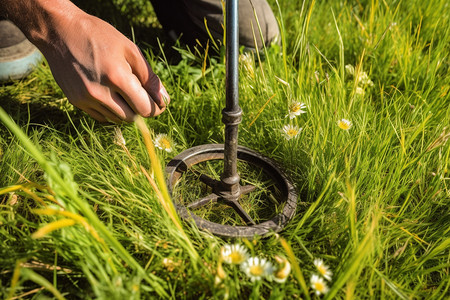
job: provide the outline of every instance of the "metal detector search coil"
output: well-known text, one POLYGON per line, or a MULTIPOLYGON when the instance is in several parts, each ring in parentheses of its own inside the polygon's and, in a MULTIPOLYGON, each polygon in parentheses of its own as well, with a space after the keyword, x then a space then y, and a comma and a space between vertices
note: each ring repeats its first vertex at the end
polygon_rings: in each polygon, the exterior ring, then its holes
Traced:
POLYGON ((257 235, 262 236, 281 231, 289 221, 293 218, 297 204, 297 194, 293 184, 285 174, 279 169, 274 161, 250 149, 238 145, 238 127, 242 119, 242 111, 238 102, 238 64, 239 52, 238 47, 239 43, 238 26, 238 0, 226 0, 226 106, 222 112, 222 120, 225 125, 225 144, 210 144, 193 147, 183 152, 170 161, 166 169, 169 177, 168 182, 169 191, 172 195, 175 187, 184 174, 194 166, 200 163, 212 160, 223 160, 223 172, 218 181, 204 174, 199 174, 199 179, 212 189, 212 193, 186 205, 173 200, 178 213, 182 219, 194 221, 198 227, 220 237, 231 237, 252 238, 257 235), (237 171, 237 160, 242 161, 261 169, 273 180, 281 194, 280 202, 285 203, 282 211, 269 220, 257 224, 243 208, 239 202, 242 195, 247 194, 255 190, 255 185, 240 185, 240 177, 237 171), (193 213, 196 209, 212 203, 224 204, 232 208, 246 224, 246 226, 237 226, 218 224, 202 218, 193 213))

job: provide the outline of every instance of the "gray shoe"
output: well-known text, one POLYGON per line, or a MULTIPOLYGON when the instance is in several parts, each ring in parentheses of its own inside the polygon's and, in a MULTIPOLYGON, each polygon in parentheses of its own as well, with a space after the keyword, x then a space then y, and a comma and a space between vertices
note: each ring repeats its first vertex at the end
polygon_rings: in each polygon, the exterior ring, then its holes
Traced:
POLYGON ((37 65, 42 59, 42 55, 34 45, 29 42, 20 30, 14 24, 7 20, 0 20, 0 82, 6 82, 12 80, 20 79, 26 77, 30 72, 34 70, 37 65))
MULTIPOLYGON (((197 40, 203 43, 210 38, 205 27, 205 19, 208 28, 213 38, 218 40, 222 40, 224 31, 223 18, 223 9, 221 0, 151 0, 153 6, 158 18, 164 29, 172 35, 181 36, 182 41, 188 44, 195 45, 197 40)), ((250 48, 256 48, 261 49, 263 44, 268 45, 276 40, 279 35, 279 29, 278 24, 273 12, 266 0, 239 0, 239 41, 240 45, 250 48), (261 28, 262 38, 259 30, 259 26, 261 28), (257 16, 258 23, 255 16, 255 11, 257 16)))

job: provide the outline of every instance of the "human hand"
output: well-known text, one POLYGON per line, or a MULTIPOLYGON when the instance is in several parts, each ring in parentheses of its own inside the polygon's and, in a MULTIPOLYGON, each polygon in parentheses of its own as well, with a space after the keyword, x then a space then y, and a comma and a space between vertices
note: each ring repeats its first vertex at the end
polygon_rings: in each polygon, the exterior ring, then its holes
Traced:
POLYGON ((51 27, 48 35, 51 40, 38 43, 38 47, 46 58, 56 81, 72 104, 86 112, 95 119, 102 122, 120 122, 124 121, 132 122, 136 114, 146 117, 156 116, 162 113, 170 101, 169 95, 158 77, 153 71, 137 46, 109 24, 98 18, 87 14, 75 6, 71 6, 67 9, 51 13, 51 27))

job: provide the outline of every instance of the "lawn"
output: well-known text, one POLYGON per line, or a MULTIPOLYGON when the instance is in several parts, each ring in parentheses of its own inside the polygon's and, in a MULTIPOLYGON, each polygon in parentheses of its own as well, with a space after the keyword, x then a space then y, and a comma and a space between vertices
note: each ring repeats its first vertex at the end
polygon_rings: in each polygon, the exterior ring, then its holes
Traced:
MULTIPOLYGON (((25 79, 0 86, 0 201, 0 294, 3 298, 114 299, 168 298, 293 299, 447 299, 450 294, 450 125, 450 6, 445 0, 363 1, 269 1, 278 19, 282 34, 278 43, 254 53, 242 52, 240 59, 240 105, 244 114, 239 129, 239 143, 275 160, 290 177, 298 192, 297 213, 281 233, 250 239, 223 239, 199 229, 191 222, 179 219, 167 194, 163 176, 165 165, 176 155, 193 146, 224 141, 224 126, 221 119, 225 101, 225 70, 223 46, 219 44, 187 49, 183 44, 171 44, 160 28, 149 3, 139 0, 73 1, 86 10, 109 21, 138 44, 165 85, 172 99, 169 109, 160 116, 135 124, 100 124, 72 107, 55 82, 45 62, 25 79), (249 277, 250 263, 266 261, 261 278, 249 277), (158 136, 167 139, 165 151, 146 142, 158 136), (239 255, 250 258, 239 265, 239 255)), ((210 208, 200 212, 224 223, 240 222, 235 216, 210 208)), ((241 177, 263 187, 264 180, 256 172, 240 166, 241 177)), ((189 199, 204 188, 187 184, 178 191, 177 198, 189 199)), ((203 166, 219 177, 221 166, 212 164, 203 166)), ((247 207, 256 207, 260 200, 249 197, 247 207)))

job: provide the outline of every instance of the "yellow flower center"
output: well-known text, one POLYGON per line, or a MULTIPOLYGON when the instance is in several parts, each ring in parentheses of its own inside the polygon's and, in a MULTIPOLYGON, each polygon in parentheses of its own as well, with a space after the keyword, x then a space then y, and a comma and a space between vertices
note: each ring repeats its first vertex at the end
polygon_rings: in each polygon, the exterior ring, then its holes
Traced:
POLYGON ((289 129, 288 129, 286 133, 287 133, 288 136, 292 137, 296 135, 297 135, 298 131, 296 129, 292 128, 291 128, 289 129))
POLYGON ((301 108, 301 105, 298 103, 294 103, 290 105, 289 109, 290 111, 296 113, 294 112, 298 112, 301 108))
POLYGON ((323 292, 325 290, 325 286, 322 282, 318 281, 319 282, 315 282, 314 285, 314 289, 320 292, 323 292))
POLYGON ((283 269, 279 270, 279 271, 275 273, 275 277, 279 279, 283 279, 287 277, 287 275, 284 269, 283 269))
POLYGON ((165 138, 161 138, 161 140, 159 141, 162 148, 166 149, 170 149, 171 148, 171 144, 169 140, 165 138))
POLYGON ((341 129, 346 130, 348 130, 350 127, 350 123, 348 123, 343 121, 339 121, 338 125, 341 129))
POLYGON ((323 275, 325 275, 327 273, 327 269, 322 265, 318 266, 318 271, 323 275))
POLYGON ((256 266, 251 266, 250 269, 250 273, 255 276, 259 276, 263 275, 264 271, 264 269, 259 265, 254 265, 256 266))
POLYGON ((243 260, 243 256, 238 252, 232 252, 229 256, 231 260, 232 263, 235 264, 240 264, 243 260))

